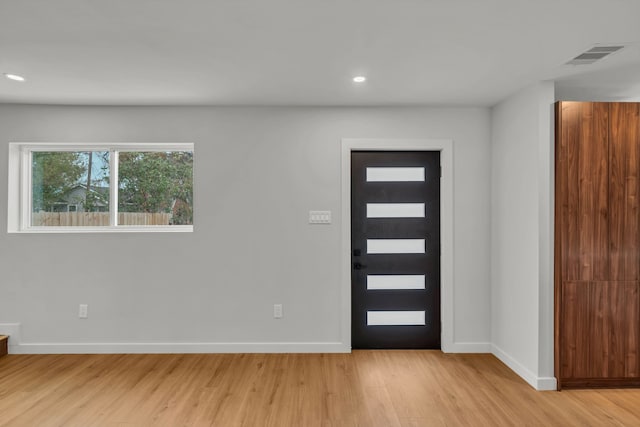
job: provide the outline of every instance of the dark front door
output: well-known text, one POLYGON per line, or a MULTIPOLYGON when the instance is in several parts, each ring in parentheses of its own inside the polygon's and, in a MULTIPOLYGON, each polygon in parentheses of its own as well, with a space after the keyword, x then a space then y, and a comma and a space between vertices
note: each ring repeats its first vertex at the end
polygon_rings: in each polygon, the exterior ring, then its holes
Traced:
POLYGON ((351 238, 352 288, 352 348, 440 349, 440 155, 439 151, 401 152, 362 151, 351 153, 351 208, 352 234, 351 238))

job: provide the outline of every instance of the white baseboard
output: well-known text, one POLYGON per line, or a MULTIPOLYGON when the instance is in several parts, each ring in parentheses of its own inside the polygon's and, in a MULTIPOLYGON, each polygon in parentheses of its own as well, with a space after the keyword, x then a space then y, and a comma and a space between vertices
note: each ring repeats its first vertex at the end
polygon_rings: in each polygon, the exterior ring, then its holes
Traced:
MULTIPOLYGON (((0 323, 0 335, 10 335, 9 344, 9 354, 101 354, 124 353, 298 353, 351 353, 351 345, 339 342, 286 342, 264 343, 255 342, 225 343, 67 343, 31 343, 21 342, 20 323, 0 323)), ((555 377, 539 377, 521 364, 511 356, 494 344, 486 342, 456 342, 447 344, 443 344, 442 351, 446 353, 491 353, 537 390, 557 390, 557 382, 555 377)))
POLYGON ((8 349, 10 354, 81 354, 144 353, 347 353, 351 352, 351 346, 338 342, 269 342, 265 343, 257 342, 203 342, 187 343, 183 342, 175 343, 168 342, 140 343, 131 342, 121 343, 39 343, 21 342, 20 323, 0 323, 0 335, 10 335, 8 349))
POLYGON ((5 335, 9 336, 8 347, 8 353, 11 354, 15 353, 15 350, 19 345, 21 341, 20 330, 20 323, 0 323, 0 335, 5 335))
POLYGON ((511 356, 494 344, 492 344, 492 349, 491 353, 506 365, 535 389, 540 391, 547 390, 557 390, 557 382, 555 377, 539 377, 524 366, 511 356))
POLYGON ((556 391, 557 389, 557 379, 554 377, 538 377, 536 386, 536 390, 543 391, 556 391))
POLYGON ((16 354, 90 354, 143 353, 350 353, 351 347, 338 342, 281 342, 279 343, 21 343, 13 348, 11 353, 16 354))
POLYGON ((445 353, 491 353, 491 343, 485 342, 454 342, 442 346, 442 351, 445 353))

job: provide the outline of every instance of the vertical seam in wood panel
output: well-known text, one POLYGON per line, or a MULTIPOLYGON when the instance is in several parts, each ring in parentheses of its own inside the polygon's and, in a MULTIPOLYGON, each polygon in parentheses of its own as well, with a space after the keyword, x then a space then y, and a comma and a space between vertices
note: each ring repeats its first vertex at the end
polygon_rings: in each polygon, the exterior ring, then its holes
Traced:
MULTIPOLYGON (((638 197, 640 182, 640 139, 640 103, 635 103, 635 110, 634 119, 636 123, 636 135, 634 143, 636 148, 636 198, 638 197)), ((640 346, 640 328, 636 325, 635 358, 635 374, 636 376, 640 375, 640 352, 638 347, 640 346)), ((640 319, 640 275, 637 269, 636 271, 635 284, 635 289, 636 319, 640 319)), ((640 250, 636 250, 636 265, 640 265, 640 250)), ((636 216, 636 221, 640 222, 637 214, 636 216)), ((638 225, 635 226, 640 230, 638 225)))
MULTIPOLYGON (((576 203, 575 228, 578 238, 576 248, 578 252, 578 274, 576 278, 577 281, 584 280, 582 271, 583 255, 582 240, 580 228, 582 209, 584 202, 584 198, 580 197, 581 193, 581 189, 584 182, 580 180, 581 155, 582 153, 580 141, 583 133, 583 128, 581 124, 576 127, 576 147, 574 155, 576 156, 576 160, 577 178, 576 182, 578 195, 576 203)), ((580 123, 583 117, 583 113, 582 109, 576 109, 576 122, 580 123)), ((568 184, 568 188, 570 188, 570 181, 568 184)))
POLYGON ((611 240, 611 226, 610 222, 611 216, 611 195, 610 188, 611 184, 610 165, 611 135, 611 104, 607 102, 607 109, 606 107, 607 117, 606 115, 607 120, 606 141, 607 145, 606 158, 606 171, 605 176, 607 180, 607 193, 606 200, 607 212, 606 223, 607 227, 606 236, 606 276, 609 280, 611 276, 610 242, 611 240))
POLYGON ((562 251, 561 226, 563 206, 562 203, 562 194, 560 190, 561 185, 564 178, 559 179, 562 172, 559 168, 562 161, 561 154, 562 111, 562 102, 557 102, 555 106, 555 159, 554 172, 555 176, 554 185, 555 214, 554 223, 554 239, 555 243, 554 264, 554 319, 555 323, 554 328, 554 346, 555 350, 554 355, 554 371, 557 383, 557 390, 561 390, 562 386, 562 378, 561 359, 562 355, 560 343, 561 323, 560 316, 562 300, 561 294, 562 282, 562 251))

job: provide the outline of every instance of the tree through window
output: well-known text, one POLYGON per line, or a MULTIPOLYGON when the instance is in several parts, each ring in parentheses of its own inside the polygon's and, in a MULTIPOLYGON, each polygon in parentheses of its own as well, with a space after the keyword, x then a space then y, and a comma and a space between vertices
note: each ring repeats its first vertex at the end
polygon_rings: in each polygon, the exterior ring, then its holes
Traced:
POLYGON ((28 156, 20 164, 29 168, 21 173, 23 183, 29 178, 27 202, 22 208, 23 228, 84 227, 104 228, 130 227, 193 226, 193 144, 118 144, 94 147, 86 144, 19 144, 22 156, 28 156))
MULTIPOLYGON (((193 225, 193 152, 182 151, 166 152, 121 152, 119 156, 119 180, 118 205, 120 213, 165 213, 170 214, 170 223, 177 225, 193 225)), ((130 216, 123 215, 122 225, 136 225, 128 224, 130 216)))

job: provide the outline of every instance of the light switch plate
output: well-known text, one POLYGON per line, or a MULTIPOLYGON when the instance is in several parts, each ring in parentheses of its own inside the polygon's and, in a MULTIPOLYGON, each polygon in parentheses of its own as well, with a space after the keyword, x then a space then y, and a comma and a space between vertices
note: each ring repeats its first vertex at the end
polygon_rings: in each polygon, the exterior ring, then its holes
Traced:
POLYGON ((274 310, 274 318, 278 319, 283 317, 283 305, 281 304, 274 304, 273 308, 274 310))
POLYGON ((88 305, 86 304, 80 304, 79 306, 78 317, 82 319, 84 319, 88 318, 88 305))
POLYGON ((331 211, 309 211, 309 224, 331 224, 331 211))

